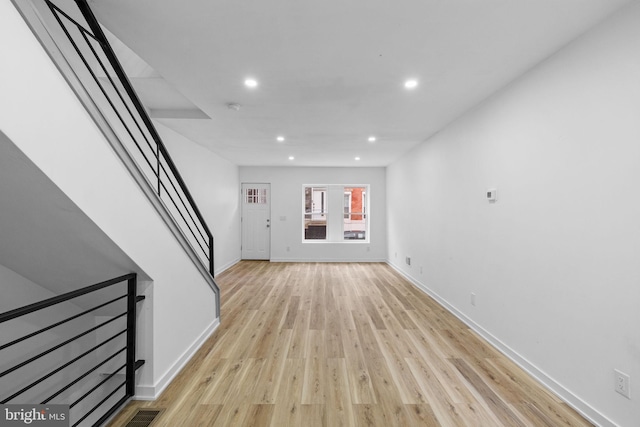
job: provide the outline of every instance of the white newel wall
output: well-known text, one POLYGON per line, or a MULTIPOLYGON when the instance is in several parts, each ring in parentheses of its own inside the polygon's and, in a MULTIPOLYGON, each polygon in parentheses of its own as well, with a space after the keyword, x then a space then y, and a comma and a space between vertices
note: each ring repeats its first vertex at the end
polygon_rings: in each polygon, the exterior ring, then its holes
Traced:
POLYGON ((81 209, 127 254, 153 279, 152 294, 145 302, 145 322, 151 336, 145 341, 148 348, 143 349, 148 359, 138 392, 142 397, 153 397, 162 389, 201 343, 218 325, 214 292, 162 220, 117 156, 10 2, 0 2, 0 37, 3 47, 0 57, 0 129, 81 209))
POLYGON ((614 368, 631 375, 633 389, 640 375, 640 191, 640 7, 637 2, 569 46, 387 168, 389 262, 427 290, 599 425, 639 426, 640 414, 637 389, 630 400, 614 392, 614 368), (495 204, 487 203, 485 191, 496 186, 498 199, 495 204), (470 304, 470 293, 477 294, 476 306, 470 304), (405 264, 406 255, 412 258, 411 267, 405 264), (421 227, 406 227, 419 221, 421 227))

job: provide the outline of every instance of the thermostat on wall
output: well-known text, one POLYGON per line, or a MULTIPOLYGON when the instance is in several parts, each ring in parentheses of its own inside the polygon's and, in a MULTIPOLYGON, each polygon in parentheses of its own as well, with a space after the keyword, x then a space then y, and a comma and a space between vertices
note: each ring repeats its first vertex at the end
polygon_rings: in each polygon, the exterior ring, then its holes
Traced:
POLYGON ((497 189, 495 188, 491 188, 486 190, 486 197, 489 202, 494 203, 497 201, 497 189))

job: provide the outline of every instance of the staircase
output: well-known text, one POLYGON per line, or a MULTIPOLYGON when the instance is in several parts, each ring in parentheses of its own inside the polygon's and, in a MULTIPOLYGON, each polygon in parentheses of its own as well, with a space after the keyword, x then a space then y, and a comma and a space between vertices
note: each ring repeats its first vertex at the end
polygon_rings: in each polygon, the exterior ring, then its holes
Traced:
MULTIPOLYGON (((126 374, 126 398, 155 399, 196 350, 220 323, 220 292, 214 278, 213 235, 120 66, 86 2, 17 0, 0 4, 0 37, 9 41, 2 57, 3 80, 0 84, 0 146, 14 168, 0 168, 0 172, 10 175, 0 185, 0 196, 7 195, 0 207, 0 264, 50 291, 56 297, 80 290, 85 284, 131 271, 138 275, 138 291, 148 298, 138 309, 138 350, 146 361, 143 365, 127 358, 125 370, 139 369, 134 386, 126 374)), ((0 372, 10 370, 0 378, 0 399, 31 404, 42 403, 53 388, 66 386, 57 373, 49 377, 54 386, 39 385, 12 396, 52 369, 53 364, 30 370, 25 382, 4 380, 24 368, 14 368, 46 348, 47 341, 27 350, 22 343, 5 347, 13 356, 1 359, 0 372)), ((121 382, 115 357, 86 377, 87 388, 121 382)), ((0 313, 13 312, 17 306, 6 307, 7 295, 19 295, 20 289, 0 279, 0 288, 3 292, 0 313)), ((79 340, 97 342, 124 317, 84 334, 79 340)), ((55 397, 71 402, 87 393, 79 381, 55 397)), ((88 313, 78 318, 93 328, 114 317, 103 309, 95 316, 88 313)), ((83 426, 102 423, 95 411, 80 422, 83 426)), ((90 393, 71 409, 98 404, 90 393)), ((72 314, 92 308, 87 301, 73 304, 72 314)), ((108 353, 110 343, 92 351, 91 359, 108 353)), ((115 393, 102 403, 122 402, 115 393)), ((7 325, 19 323, 18 317, 2 321, 7 325)), ((14 336, 0 342, 0 347, 18 339, 14 336)), ((23 328, 11 327, 12 334, 23 328)), ((49 327, 39 321, 40 329, 49 327)), ((45 315, 43 320, 58 317, 45 315)))

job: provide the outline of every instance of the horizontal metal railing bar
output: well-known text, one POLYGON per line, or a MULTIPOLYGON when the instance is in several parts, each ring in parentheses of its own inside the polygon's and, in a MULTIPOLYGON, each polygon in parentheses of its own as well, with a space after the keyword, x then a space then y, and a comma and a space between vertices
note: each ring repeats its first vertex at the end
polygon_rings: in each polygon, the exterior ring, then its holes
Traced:
POLYGON ((59 13, 61 14, 70 21, 76 26, 78 27, 78 29, 85 33, 94 39, 99 43, 102 45, 102 42, 97 38, 88 30, 81 24, 79 23, 62 10, 56 5, 49 0, 46 0, 47 5, 51 8, 49 9, 54 9, 59 13))
POLYGON ((116 375, 122 370, 126 367, 126 363, 119 368, 97 384, 80 397, 70 404, 70 409, 74 407, 92 393, 105 383, 116 375))
MULTIPOLYGON (((54 16, 63 30, 76 52, 91 75, 94 81, 98 86, 100 90, 125 129, 151 169, 153 170, 153 166, 138 143, 136 139, 122 117, 91 67, 86 60, 77 44, 57 14, 54 12, 54 16)), ((86 30, 81 26, 76 25, 80 29, 85 41, 94 54, 95 58, 101 63, 100 59, 86 37, 84 37, 86 30)), ((113 87, 119 95, 121 95, 111 79, 110 75, 103 67, 103 69, 111 82, 113 87)), ((152 152, 155 151, 141 129, 141 132, 152 152)), ((104 48, 104 44, 93 35, 89 33, 87 33, 99 43, 104 48)), ((65 13, 61 14, 75 23, 73 19, 69 18, 65 13)), ((132 114, 130 110, 128 111, 138 126, 139 126, 132 114)), ((125 106, 128 110, 126 103, 120 96, 125 106)), ((157 172, 153 173, 157 176, 157 172)), ((58 11, 60 10, 56 7, 58 11)))
POLYGON ((207 250, 203 247, 198 238, 189 225, 186 219, 182 213, 180 209, 173 198, 166 189, 167 189, 165 185, 161 182, 163 188, 165 188, 165 191, 167 195, 184 221, 187 227, 193 236, 196 242, 202 251, 207 255, 208 255, 207 250))
MULTIPOLYGON (((176 193, 180 199, 183 205, 188 212, 191 219, 196 227, 199 223, 203 229, 205 234, 209 237, 209 233, 207 231, 206 224, 198 217, 193 205, 190 205, 193 210, 194 214, 196 214, 196 218, 198 218, 199 222, 195 220, 189 211, 189 207, 185 204, 180 195, 180 192, 176 186, 171 178, 171 174, 167 172, 164 163, 160 162, 160 167, 162 172, 166 175, 167 179, 176 193)), ((169 158, 162 156, 161 159, 167 163, 167 166, 169 166, 169 158)), ((181 187, 178 181, 178 187, 182 190, 186 198, 186 193, 184 193, 184 188, 181 187)), ((205 237, 200 230, 198 230, 204 239, 205 237)), ((167 190, 165 187, 165 191, 167 190)))
POLYGON ((75 423, 74 423, 72 427, 76 427, 77 426, 83 421, 112 396, 123 386, 126 385, 126 381, 125 381, 116 388, 108 395, 97 404, 81 418, 75 423))
POLYGON ((66 363, 62 365, 28 385, 22 389, 16 392, 4 400, 0 402, 0 404, 4 404, 10 401, 16 397, 32 388, 42 382, 69 366, 93 351, 109 342, 114 339, 118 336, 126 332, 126 329, 113 336, 107 340, 99 344, 88 350, 66 363))
POLYGON ((89 41, 83 33, 85 41, 104 72, 110 83, 112 87, 115 91, 124 106, 138 129, 140 133, 153 152, 153 147, 144 132, 138 121, 133 113, 130 108, 128 104, 122 95, 116 84, 113 80, 110 73, 105 66, 102 60, 89 41))
POLYGON ((140 360, 136 360, 134 368, 136 371, 143 366, 146 362, 146 360, 142 359, 138 359, 140 360))
POLYGON ((116 403, 99 419, 94 424, 94 426, 101 426, 115 414, 118 409, 119 408, 128 400, 130 396, 125 395, 116 403))
POLYGON ((40 310, 44 309, 49 307, 78 297, 128 280, 136 277, 136 273, 130 273, 125 275, 89 286, 84 288, 73 291, 60 295, 38 302, 19 308, 0 314, 0 324, 18 317, 40 310))
MULTIPOLYGON (((77 1, 78 6, 89 26, 98 40, 103 40, 107 43, 100 43, 104 51, 118 77, 132 101, 135 107, 161 152, 178 183, 183 190, 186 197, 203 227, 207 235, 212 235, 210 230, 188 188, 155 128, 150 118, 135 91, 115 54, 108 42, 98 22, 86 1, 77 1)), ((212 276, 214 271, 211 271, 212 276)))
POLYGON ((143 295, 138 295, 136 298, 136 302, 140 302, 146 299, 147 298, 143 295))
MULTIPOLYGON (((137 140, 127 125, 124 119, 106 91, 104 87, 84 56, 81 52, 79 47, 62 22, 56 17, 72 45, 96 84, 97 84, 100 90, 125 129, 129 136, 145 159, 152 170, 153 170, 153 166, 138 143, 137 140)), ((152 151, 153 153, 153 148, 147 139, 147 143, 152 151)), ((86 37, 84 41, 88 42, 86 37)), ((118 93, 117 88, 114 88, 118 93)), ((125 108, 127 108, 126 103, 125 104, 125 108)))
MULTIPOLYGON (((177 189, 167 173, 161 161, 160 166, 165 173, 170 183, 177 195, 188 214, 191 220, 196 227, 201 237, 206 240, 206 238, 197 226, 197 223, 191 214, 188 208, 180 196, 178 189, 177 189)), ((162 185, 164 189, 165 187, 165 191, 169 194, 165 185, 163 183, 162 185)), ((183 215, 184 222, 187 223, 187 222, 183 215)), ((175 207, 179 210, 177 206, 175 207)), ((175 201, 174 204, 175 206, 175 201)))
MULTIPOLYGON (((205 242, 203 247, 203 241, 207 241, 209 239, 205 239, 203 236, 201 241, 198 237, 191 227, 188 222, 184 216, 176 205, 175 201, 171 195, 167 191, 167 196, 171 201, 176 208, 180 216, 184 220, 185 226, 189 231, 193 237, 195 242, 197 243, 199 247, 208 259, 209 252, 208 244, 205 242)), ((161 187, 166 188, 163 183, 161 187)))
POLYGON ((126 293, 125 295, 115 298, 107 302, 93 308, 87 310, 68 318, 49 326, 29 334, 25 336, 8 343, 0 346, 0 350, 2 350, 39 334, 47 331, 68 322, 91 312, 99 309, 114 302, 127 297, 126 293))
POLYGON ((41 404, 46 404, 59 395, 68 389, 99 368, 120 354, 127 349, 126 346, 114 353, 102 362, 84 373, 73 381, 65 386, 49 397, 41 402, 41 404))
POLYGON ((117 316, 92 328, 65 341, 19 364, 0 373, 0 377, 2 377, 33 362, 50 353, 64 346, 69 343, 82 337, 102 327, 128 314, 128 312, 124 312, 124 313, 117 316))

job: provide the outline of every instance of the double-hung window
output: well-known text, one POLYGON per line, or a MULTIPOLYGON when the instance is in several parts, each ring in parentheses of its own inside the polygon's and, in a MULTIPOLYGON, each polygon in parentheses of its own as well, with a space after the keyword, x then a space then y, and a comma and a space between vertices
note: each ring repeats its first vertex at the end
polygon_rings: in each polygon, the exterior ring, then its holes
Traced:
POLYGON ((347 242, 352 241, 368 241, 369 237, 368 206, 368 185, 350 185, 322 184, 320 185, 304 185, 303 190, 303 241, 347 242))

